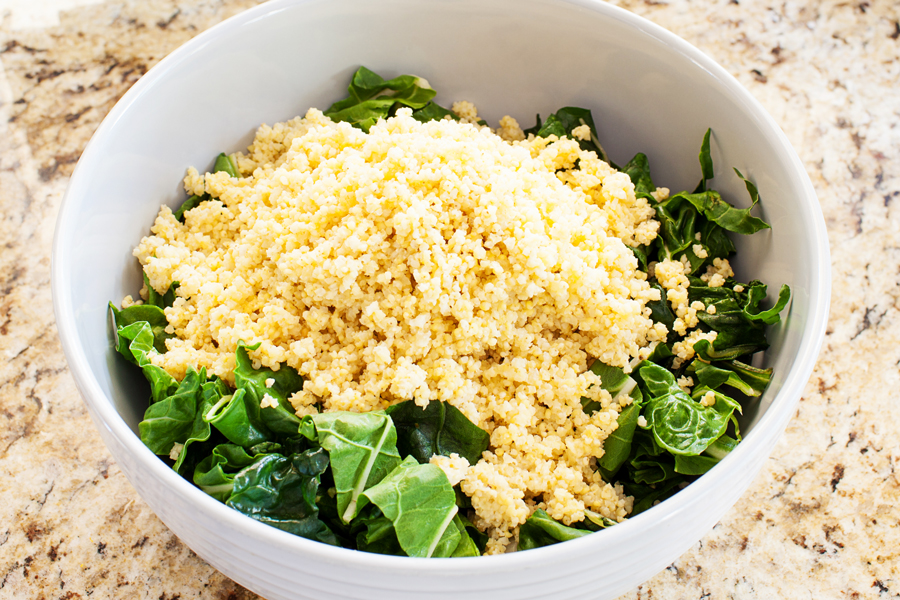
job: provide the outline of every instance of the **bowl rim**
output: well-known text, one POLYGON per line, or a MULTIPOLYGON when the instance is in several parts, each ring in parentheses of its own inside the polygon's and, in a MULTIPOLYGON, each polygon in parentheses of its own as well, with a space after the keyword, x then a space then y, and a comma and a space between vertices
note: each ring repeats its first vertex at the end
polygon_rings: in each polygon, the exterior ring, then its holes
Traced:
POLYGON ((719 483, 720 474, 782 434, 814 366, 824 338, 829 311, 831 286, 830 253, 825 223, 812 183, 801 161, 780 127, 748 90, 714 60, 682 38, 643 17, 598 0, 557 0, 563 3, 602 14, 659 41, 686 57, 720 83, 773 138, 778 150, 799 178, 804 194, 797 200, 808 218, 816 263, 809 266, 814 284, 809 296, 809 320, 799 342, 797 358, 767 410, 741 443, 710 472, 659 505, 603 532, 603 536, 589 536, 527 552, 449 560, 440 560, 390 556, 349 550, 298 537, 261 523, 225 506, 177 474, 142 443, 116 410, 113 401, 102 390, 87 361, 77 330, 74 308, 66 292, 70 271, 65 249, 75 234, 66 224, 75 208, 76 199, 84 195, 87 165, 96 160, 94 150, 130 107, 175 65, 188 60, 214 38, 297 5, 313 3, 319 0, 272 0, 231 17, 201 33, 166 56, 129 89, 106 116, 86 146, 70 180, 59 209, 51 254, 51 291, 59 336, 72 375, 99 428, 115 438, 152 476, 172 486, 177 493, 226 527, 241 530, 244 535, 293 555, 306 555, 351 567, 402 569, 409 574, 451 574, 523 569, 587 549, 613 548, 621 541, 673 518, 719 483))

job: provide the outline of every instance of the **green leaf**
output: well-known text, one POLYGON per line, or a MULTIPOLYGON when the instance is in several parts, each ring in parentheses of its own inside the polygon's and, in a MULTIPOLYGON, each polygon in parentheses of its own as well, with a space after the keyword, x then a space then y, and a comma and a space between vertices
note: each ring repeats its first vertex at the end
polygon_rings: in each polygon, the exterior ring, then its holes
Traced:
POLYGON ((227 501, 227 505, 259 521, 299 536, 338 546, 336 538, 329 528, 318 517, 316 498, 320 477, 328 465, 328 455, 321 449, 316 448, 287 457, 277 454, 267 454, 238 473, 233 479, 233 492, 227 501))
POLYGON ((631 453, 632 441, 641 409, 640 405, 633 403, 621 411, 617 419, 617 427, 606 440, 603 447, 604 453, 597 461, 598 469, 606 482, 612 482, 616 474, 628 459, 631 453))
POLYGON ((432 101, 427 104, 421 109, 414 110, 412 116, 417 120, 423 123, 434 120, 441 120, 447 117, 457 121, 460 120, 458 116, 450 110, 440 106, 432 101))
POLYGON ((418 463, 413 456, 409 456, 379 482, 366 490, 362 495, 376 505, 393 524, 401 547, 411 557, 451 556, 461 540, 460 532, 452 522, 458 511, 452 486, 443 471, 435 465, 418 463))
POLYGON ((203 418, 225 436, 230 442, 247 448, 266 441, 272 441, 274 436, 255 416, 258 412, 258 403, 247 397, 246 389, 238 389, 233 394, 222 397, 217 403, 206 412, 203 418))
POLYGON ((201 384, 198 407, 195 413, 193 423, 173 468, 177 472, 186 478, 191 478, 197 463, 212 450, 206 443, 210 441, 213 429, 204 417, 220 399, 231 392, 230 388, 218 377, 214 376, 201 384))
POLYGON ((780 290, 778 299, 773 307, 767 310, 760 311, 758 306, 760 301, 765 298, 766 292, 766 285, 759 282, 753 282, 749 289, 747 303, 743 306, 743 311, 746 318, 753 321, 760 321, 768 325, 778 323, 780 319, 779 313, 785 308, 790 298, 790 287, 783 284, 780 290))
POLYGON ((164 331, 168 324, 163 310, 157 306, 149 304, 135 305, 119 310, 110 302, 109 307, 113 314, 116 327, 118 329, 140 322, 148 322, 153 338, 153 348, 160 353, 166 352, 165 340, 172 337, 164 331))
MULTIPOLYGON (((461 512, 454 517, 454 521, 462 524, 467 534, 476 546, 479 556, 485 552, 487 543, 489 539, 488 535, 481 531, 461 512)), ((460 544, 462 545, 463 541, 461 540, 460 544)), ((456 503, 459 507, 459 502, 456 503)))
POLYGON ((771 369, 758 369, 737 361, 732 361, 712 363, 703 361, 709 359, 709 343, 707 342, 700 347, 701 354, 699 359, 692 361, 687 370, 688 372, 696 374, 699 382, 713 391, 722 385, 727 385, 736 389, 747 396, 758 397, 765 389, 771 376, 771 369))
POLYGON ((772 369, 762 369, 751 366, 736 360, 731 360, 727 365, 740 379, 744 384, 756 391, 757 394, 747 393, 748 396, 755 396, 760 394, 765 391, 771 379, 772 373, 772 369))
POLYGON ((627 246, 634 254, 638 261, 640 270, 646 273, 647 272, 650 259, 650 254, 652 251, 652 245, 641 245, 636 247, 627 246))
POLYGON ((751 234, 761 230, 770 228, 770 226, 762 220, 751 215, 750 212, 754 205, 745 209, 737 209, 724 200, 719 193, 713 190, 708 190, 703 192, 691 194, 682 193, 677 195, 688 201, 709 220, 729 231, 741 234, 751 234))
POLYGON ((238 169, 234 156, 221 153, 216 158, 213 172, 226 172, 231 178, 240 178, 241 176, 240 172, 238 169))
POLYGON ((152 364, 149 358, 150 354, 157 352, 154 345, 155 340, 150 323, 142 320, 117 329, 117 351, 128 360, 142 368, 145 377, 151 385, 151 402, 156 403, 173 393, 178 388, 178 382, 163 369, 152 364))
POLYGON ((392 420, 397 430, 397 447, 402 457, 413 455, 420 463, 428 463, 433 454, 448 456, 453 453, 465 458, 472 464, 476 463, 489 445, 490 435, 469 420, 463 413, 448 403, 432 400, 424 409, 411 400, 390 406, 386 411, 392 420))
POLYGON ((584 510, 585 516, 585 525, 591 524, 594 530, 605 529, 618 524, 617 521, 610 519, 590 510, 586 509, 584 510))
POLYGON ((702 244, 708 255, 706 263, 710 265, 715 258, 727 258, 735 253, 735 248, 730 238, 727 234, 726 230, 712 221, 706 221, 699 229, 701 236, 702 244))
POLYGON ((468 525, 469 521, 457 514, 452 521, 460 536, 460 540, 450 557, 472 557, 481 556, 482 551, 470 535, 468 525))
POLYGON ((314 424, 318 443, 329 452, 337 495, 337 509, 342 521, 347 524, 355 517, 359 509, 360 497, 363 491, 378 483, 402 462, 396 447, 397 433, 392 421, 382 410, 365 413, 336 411, 304 417, 303 421, 310 421, 314 424))
POLYGON ((680 474, 696 476, 705 474, 723 458, 736 447, 738 442, 726 435, 723 435, 709 446, 703 454, 698 456, 691 456, 675 455, 675 471, 680 474))
MULTIPOLYGON (((365 67, 360 67, 354 75, 348 88, 349 96, 343 100, 336 102, 323 113, 335 122, 346 122, 367 132, 380 119, 384 119, 391 115, 401 106, 407 106, 416 109, 424 109, 435 95, 435 91, 429 87, 425 87, 423 79, 412 75, 403 75, 389 80, 385 80, 365 67)), ((423 118, 428 115, 438 115, 438 107, 433 107, 421 115, 423 118)))
POLYGON ((173 214, 175 218, 181 222, 184 222, 184 213, 194 208, 203 202, 211 200, 211 196, 207 193, 202 195, 192 195, 180 205, 173 214))
POLYGON ((707 129, 702 142, 699 154, 699 161, 701 166, 702 178, 694 192, 702 192, 707 189, 706 182, 714 177, 714 172, 713 163, 711 158, 710 143, 711 129, 707 129))
POLYGON ((187 439, 196 416, 201 387, 201 381, 205 381, 205 369, 198 373, 194 368, 189 366, 186 375, 174 393, 150 405, 146 411, 143 419, 139 424, 139 432, 142 442, 156 454, 169 455, 175 443, 184 443, 187 439))
POLYGON ((674 324, 676 317, 669 304, 667 299, 666 290, 658 283, 652 283, 651 286, 660 292, 660 299, 656 301, 648 301, 646 305, 651 311, 651 319, 656 323, 663 323, 671 333, 674 329, 674 324))
POLYGON ((687 483, 687 479, 682 477, 668 480, 662 484, 653 486, 627 482, 624 486, 626 494, 634 498, 634 504, 632 509, 631 516, 633 517, 647 510, 656 504, 670 497, 680 490, 682 485, 687 483))
POLYGON ((634 185, 636 195, 650 199, 652 204, 655 202, 650 194, 657 189, 652 180, 650 172, 649 161, 646 155, 642 153, 638 153, 620 170, 628 175, 634 185))
POLYGON ((247 350, 257 350, 259 343, 249 346, 239 340, 236 352, 236 366, 234 370, 236 389, 245 391, 248 407, 253 404, 251 412, 253 419, 258 421, 274 434, 293 435, 298 432, 300 421, 288 399, 290 395, 302 389, 303 379, 296 370, 286 365, 282 365, 278 372, 266 367, 254 369, 247 350), (266 395, 277 401, 278 406, 262 408, 261 403, 266 395), (267 381, 271 381, 271 387, 267 387, 267 381))
POLYGON ((674 259, 697 243, 696 234, 699 228, 703 226, 703 221, 697 209, 689 202, 684 194, 676 194, 655 205, 656 217, 660 224, 659 234, 655 243, 659 245, 657 260, 674 259))
POLYGON ((651 394, 645 416, 653 433, 654 439, 660 446, 672 454, 697 455, 704 451, 712 442, 723 434, 732 414, 739 406, 736 402, 721 395, 716 396, 716 404, 711 407, 704 406, 695 401, 678 386, 672 373, 661 367, 651 363, 640 368, 640 375, 651 394))
POLYGON ((357 550, 389 555, 407 556, 400 544, 392 521, 383 515, 379 509, 373 515, 358 517, 355 521, 365 529, 357 534, 357 550))
POLYGON ((592 532, 566 526, 553 519, 542 509, 538 509, 519 527, 518 550, 528 550, 555 544, 588 535, 592 532))
POLYGON ((209 455, 199 462, 193 471, 192 480, 202 490, 220 501, 224 502, 232 495, 234 478, 237 473, 244 468, 258 461, 264 456, 271 454, 281 449, 279 444, 253 446, 253 454, 247 452, 243 447, 229 443, 216 445, 209 455))
POLYGON ((595 152, 601 160, 610 163, 608 156, 600 145, 592 115, 590 110, 577 107, 564 107, 553 113, 542 123, 539 114, 536 118, 537 123, 534 127, 524 131, 525 135, 533 134, 537 137, 548 137, 553 134, 560 138, 566 136, 576 140, 572 134, 572 130, 583 125, 588 125, 591 135, 589 140, 577 140, 582 150, 595 152))
MULTIPOLYGON (((641 408, 643 398, 635 380, 619 368, 607 365, 596 359, 591 367, 591 371, 601 377, 601 387, 609 392, 614 398, 621 393, 630 395, 633 402, 622 410, 617 419, 617 428, 605 441, 603 447, 604 453, 597 461, 598 469, 606 481, 611 481, 615 475, 628 458, 631 452, 632 439, 641 408)), ((600 408, 599 403, 582 398, 582 402, 585 412, 593 412, 600 408)))
MULTIPOLYGON (((225 171, 230 177, 237 178, 242 178, 234 156, 221 153, 216 158, 214 164, 213 173, 225 171)), ((181 205, 173 214, 179 221, 184 222, 184 213, 194 208, 203 202, 211 200, 212 196, 207 193, 200 195, 193 195, 186 200, 181 205)))
MULTIPOLYGON (((708 287, 706 283, 692 276, 688 290, 690 302, 698 300, 708 307, 715 306, 715 313, 697 312, 698 319, 707 327, 717 332, 717 336, 711 347, 701 344, 701 348, 710 348, 703 359, 708 362, 712 360, 730 360, 765 349, 768 345, 765 332, 766 320, 777 321, 778 315, 769 311, 760 312, 758 305, 761 299, 765 297, 766 284, 756 281, 746 284, 743 292, 734 292, 735 283, 729 279, 722 287, 708 287)), ((785 297, 789 295, 789 290, 784 290, 785 297)), ((788 302, 786 298, 779 309, 788 302)))

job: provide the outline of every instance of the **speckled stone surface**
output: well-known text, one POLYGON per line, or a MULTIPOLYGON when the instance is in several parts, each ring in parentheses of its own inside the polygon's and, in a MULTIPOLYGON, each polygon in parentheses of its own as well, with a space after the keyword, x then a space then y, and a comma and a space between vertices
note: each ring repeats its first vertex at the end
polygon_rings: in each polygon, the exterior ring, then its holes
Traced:
MULTIPOLYGON (((649 599, 900 598, 900 356, 900 6, 897 2, 790 1, 786 2, 620 0, 615 3, 674 31, 716 59, 758 98, 786 132, 810 174, 829 227, 835 290, 828 332, 820 359, 785 436, 748 492, 714 529, 669 568, 621 598, 627 600, 649 599)), ((50 295, 49 258, 55 216, 71 171, 89 137, 114 103, 153 64, 200 31, 252 5, 254 0, 162 0, 100 3, 96 0, 0 0, 0 271, 0 598, 73 599, 77 598, 228 599, 256 598, 200 560, 160 523, 126 481, 95 432, 67 370, 54 325, 50 295)))

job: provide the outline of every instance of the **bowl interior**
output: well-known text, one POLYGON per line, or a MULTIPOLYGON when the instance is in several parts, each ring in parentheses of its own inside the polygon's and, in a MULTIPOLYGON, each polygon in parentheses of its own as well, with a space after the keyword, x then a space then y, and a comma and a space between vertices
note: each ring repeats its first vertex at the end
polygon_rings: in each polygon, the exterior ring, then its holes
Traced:
POLYGON ((731 167, 737 167, 758 186, 762 200, 759 212, 773 229, 735 240, 739 250, 736 268, 738 278, 764 280, 775 293, 783 282, 792 286, 793 298, 787 323, 774 329, 763 364, 775 368, 774 380, 757 408, 744 416, 744 431, 751 434, 789 377, 806 378, 821 337, 827 305, 828 259, 821 214, 800 162, 770 118, 734 80, 703 55, 673 35, 617 9, 590 1, 533 0, 343 1, 270 2, 201 35, 153 68, 113 110, 82 155, 61 210, 54 249, 53 283, 56 310, 68 358, 88 402, 110 427, 136 430, 146 404, 146 385, 139 374, 116 355, 111 345, 106 306, 141 288, 139 264, 130 252, 147 232, 163 202, 174 208, 186 198, 180 183, 188 166, 209 169, 216 154, 245 148, 257 127, 301 115, 311 106, 323 109, 344 95, 351 74, 362 64, 386 77, 410 72, 426 78, 438 92, 437 101, 446 106, 459 99, 471 100, 491 125, 508 113, 530 128, 537 112, 544 116, 565 105, 591 108, 602 143, 613 160, 624 165, 637 151, 648 154, 655 183, 673 190, 693 189, 700 177, 697 153, 706 128, 713 129, 712 153, 717 175, 712 185, 734 204, 747 207, 750 198, 731 167), (798 362, 809 363, 805 373, 791 374, 798 362))

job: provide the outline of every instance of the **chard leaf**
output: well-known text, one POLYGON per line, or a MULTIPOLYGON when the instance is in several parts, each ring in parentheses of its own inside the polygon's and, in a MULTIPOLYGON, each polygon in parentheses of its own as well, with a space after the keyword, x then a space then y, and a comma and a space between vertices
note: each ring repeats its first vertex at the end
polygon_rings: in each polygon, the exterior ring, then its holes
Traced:
MULTIPOLYGON (((704 325, 717 332, 717 337, 703 358, 707 362, 714 360, 731 360, 746 354, 751 354, 768 347, 765 332, 766 320, 777 321, 779 316, 768 311, 760 312, 758 306, 761 299, 765 297, 765 284, 755 281, 746 285, 743 292, 734 292, 735 283, 729 279, 722 287, 710 287, 699 279, 691 277, 688 291, 690 301, 699 300, 707 306, 715 306, 715 313, 698 312, 698 318, 704 325), (753 318, 760 314, 763 318, 753 318)), ((779 310, 788 302, 785 298, 779 310)), ((789 290, 784 290, 785 297, 789 294, 789 290)), ((700 348, 708 348, 705 344, 700 348)))
MULTIPOLYGON (((230 177, 237 178, 242 178, 234 156, 221 153, 216 158, 214 164, 213 173, 224 171, 228 173, 230 177)), ((184 222, 184 213, 194 208, 203 202, 211 200, 212 196, 207 193, 200 195, 192 195, 185 201, 181 205, 173 214, 177 220, 184 222)))
POLYGON ((710 143, 711 129, 707 129, 702 142, 699 154, 699 161, 701 166, 702 178, 694 193, 706 191, 707 187, 707 180, 712 179, 714 175, 713 163, 711 158, 710 143))
POLYGON ((572 134, 572 130, 583 125, 588 125, 591 134, 589 140, 577 140, 582 150, 595 152, 599 158, 605 162, 610 163, 608 156, 600 145, 592 115, 590 110, 577 107, 564 107, 553 113, 542 123, 539 114, 536 118, 537 124, 533 127, 524 131, 525 135, 533 134, 537 137, 548 137, 553 134, 560 138, 566 136, 576 140, 572 134))
POLYGON ((329 528, 318 517, 316 498, 320 477, 328 465, 328 455, 323 449, 317 448, 287 457, 277 454, 267 454, 240 471, 233 479, 233 492, 227 501, 227 505, 259 521, 299 536, 338 546, 336 538, 329 528))
POLYGON ((674 331, 674 324, 676 317, 669 304, 666 291, 659 283, 652 283, 651 286, 660 292, 660 299, 655 301, 649 301, 646 305, 651 311, 651 319, 656 323, 661 323, 665 325, 670 333, 674 331))
POLYGON ((684 194, 677 194, 655 205, 656 217, 660 224, 659 234, 655 243, 659 245, 657 260, 674 259, 689 249, 697 242, 696 233, 703 224, 703 220, 698 211, 687 199, 684 194))
POLYGON ((736 389, 747 396, 757 397, 765 390, 771 377, 771 369, 758 369, 737 361, 732 361, 712 363, 703 361, 709 359, 709 341, 700 347, 700 358, 691 362, 687 371, 696 375, 700 383, 713 391, 722 385, 727 385, 736 389))
POLYGON ((779 313, 785 308, 790 298, 790 288, 786 285, 782 285, 777 302, 772 308, 762 311, 759 310, 759 302, 765 299, 767 286, 759 282, 752 282, 747 295, 747 301, 743 307, 743 311, 746 318, 753 321, 760 321, 768 325, 777 323, 780 319, 779 313))
POLYGON ((184 213, 194 208, 203 202, 210 200, 211 196, 205 193, 201 195, 192 195, 180 205, 178 209, 175 210, 173 214, 175 218, 181 222, 184 222, 184 213))
POLYGON ((238 389, 232 394, 224 396, 206 412, 203 418, 223 434, 230 442, 247 448, 266 441, 271 441, 274 437, 270 431, 255 417, 258 412, 258 403, 247 399, 246 389, 238 389))
POLYGON ((632 441, 641 409, 640 405, 633 403, 621 411, 617 419, 617 428, 609 436, 604 443, 604 454, 597 461, 598 469, 606 482, 612 482, 616 474, 628 459, 631 453, 632 441))
POLYGON ((675 471, 680 474, 696 476, 705 474, 723 458, 736 447, 738 442, 734 439, 726 435, 723 435, 709 446, 705 452, 698 456, 691 456, 675 455, 675 471))
POLYGON ((359 525, 366 529, 357 533, 357 550, 389 555, 405 556, 406 554, 400 544, 392 521, 386 517, 378 509, 373 516, 358 517, 359 525))
POLYGON ((145 413, 144 418, 139 424, 139 432, 142 442, 156 454, 169 455, 175 443, 184 443, 187 439, 196 416, 197 408, 200 399, 201 381, 205 381, 205 369, 198 373, 194 368, 189 366, 185 377, 173 393, 149 406, 145 413))
POLYGON ((724 200, 719 193, 713 190, 708 190, 703 192, 691 194, 682 193, 677 195, 688 201, 709 220, 729 231, 741 234, 751 234, 763 229, 767 229, 771 227, 759 218, 750 215, 751 210, 755 204, 745 209, 737 209, 724 200))
POLYGON ((726 230, 712 221, 707 221, 699 228, 701 236, 702 244, 708 255, 707 263, 711 264, 714 258, 727 258, 735 253, 735 248, 730 238, 727 234, 726 230))
POLYGON ((201 384, 198 407, 194 416, 193 423, 173 468, 177 472, 186 478, 191 478, 197 463, 213 449, 206 443, 211 440, 212 428, 204 418, 205 414, 223 397, 229 394, 231 390, 222 380, 214 376, 201 384))
POLYGON ((238 171, 237 163, 234 156, 221 153, 216 158, 213 172, 226 172, 231 178, 240 178, 241 176, 239 169, 238 171))
POLYGON ((282 365, 278 372, 264 366, 254 370, 248 351, 258 349, 259 343, 249 346, 239 340, 236 352, 236 366, 234 370, 236 388, 246 392, 245 401, 251 409, 251 415, 273 433, 288 436, 296 434, 301 423, 287 397, 303 388, 303 379, 296 370, 286 365, 282 365), (266 395, 277 401, 277 406, 262 408, 260 405, 266 395), (267 387, 266 382, 271 380, 271 387, 267 387))
POLYGON ((463 413, 448 403, 431 400, 425 408, 420 407, 411 400, 390 406, 386 411, 397 429, 397 448, 403 458, 412 454, 419 463, 428 463, 432 455, 448 456, 453 453, 465 458, 472 464, 476 463, 488 447, 490 439, 489 434, 470 421, 463 413))
MULTIPOLYGON (((148 299, 145 305, 154 306, 160 309, 164 309, 172 306, 176 297, 176 289, 180 286, 179 282, 172 282, 164 294, 159 294, 150 284, 149 279, 146 273, 142 271, 143 282, 147 290, 148 299)), ((165 352, 164 348, 161 352, 165 352)))
POLYGON ((595 360, 591 365, 590 370, 601 379, 601 388, 609 392, 612 397, 616 397, 620 393, 630 394, 636 387, 636 381, 627 374, 620 368, 607 365, 599 360, 595 360))
POLYGON ((458 116, 450 110, 440 106, 432 101, 425 105, 423 108, 413 111, 413 118, 423 123, 434 120, 441 120, 447 117, 457 121, 460 120, 458 116))
POLYGON ((665 455, 663 459, 649 457, 637 458, 631 461, 630 466, 630 474, 633 481, 640 484, 652 485, 659 484, 676 476, 676 470, 669 456, 665 455))
POLYGON ((337 496, 337 509, 342 522, 349 523, 362 507, 360 500, 363 491, 378 483, 402 462, 396 447, 397 433, 392 420, 382 411, 359 413, 336 411, 304 417, 303 421, 314 423, 317 442, 329 453, 337 496))
MULTIPOLYGON (((601 387, 609 392, 614 398, 621 394, 629 394, 634 402, 622 409, 617 418, 617 428, 605 441, 603 447, 604 453, 597 461, 598 469, 606 481, 611 481, 620 468, 627 460, 631 452, 633 435, 641 409, 643 398, 635 380, 619 368, 607 365, 598 360, 591 365, 591 371, 601 377, 601 387)), ((582 402, 585 412, 592 412, 599 409, 599 403, 589 402, 583 397, 582 402)))
POLYGON ((638 153, 620 170, 629 176, 635 188, 635 192, 637 196, 647 198, 655 205, 655 201, 650 194, 657 189, 652 180, 650 172, 649 161, 646 155, 642 153, 638 153))
POLYGON ((662 484, 652 486, 630 482, 624 484, 625 493, 634 498, 634 503, 631 515, 633 517, 647 510, 656 504, 670 497, 681 489, 682 485, 688 482, 684 477, 669 479, 662 484))
POLYGON ((346 122, 367 132, 380 119, 384 119, 395 113, 400 106, 407 106, 413 108, 413 116, 423 121, 436 117, 441 118, 450 112, 431 103, 436 92, 428 86, 425 81, 415 75, 402 75, 389 80, 384 79, 365 67, 360 67, 354 75, 348 88, 349 97, 335 103, 323 113, 335 122, 346 122))
POLYGON ((647 271, 650 260, 650 254, 652 250, 652 245, 641 245, 637 246, 627 246, 633 253, 638 261, 640 270, 646 273, 647 271))
POLYGON ((606 529, 615 525, 618 524, 616 521, 585 508, 585 521, 584 523, 587 527, 589 523, 592 530, 596 531, 602 529, 606 529))
POLYGON ((276 444, 254 446, 250 454, 241 446, 229 443, 216 445, 207 457, 201 460, 193 470, 192 479, 195 484, 206 493, 223 502, 227 500, 233 492, 233 486, 234 478, 238 471, 260 460, 262 457, 280 450, 280 445, 276 444))
POLYGON ((456 528, 460 536, 460 540, 450 557, 474 557, 482 555, 482 551, 473 539, 469 534, 469 529, 465 523, 469 523, 468 519, 464 520, 458 513, 453 519, 452 523, 456 528))
POLYGON ((649 362, 653 362, 659 364, 674 356, 670 348, 667 344, 660 342, 654 348, 647 360, 649 362))
POLYGON ((489 539, 488 535, 481 531, 460 511, 454 519, 454 521, 462 524, 467 534, 472 540, 478 550, 479 556, 485 552, 488 539, 489 539))
POLYGON ((695 401, 678 386, 672 373, 661 367, 650 363, 640 369, 640 374, 651 394, 645 416, 653 433, 654 439, 660 446, 672 454, 697 455, 704 451, 712 442, 723 434, 734 410, 740 408, 736 402, 718 394, 716 405, 709 407, 704 406, 695 401))
POLYGON ((409 456, 379 482, 366 490, 362 495, 376 505, 393 524, 399 543, 407 555, 416 557, 451 556, 459 543, 461 535, 453 520, 458 511, 452 486, 442 470, 432 464, 419 464, 414 457, 409 456))
POLYGON ((589 531, 566 526, 550 517, 543 509, 538 509, 519 527, 518 542, 518 550, 528 550, 555 544, 561 542, 589 535, 589 531))
POLYGON ((174 392, 178 387, 178 382, 163 369, 154 365, 150 362, 149 355, 156 352, 154 344, 154 338, 150 323, 145 321, 139 321, 117 329, 117 349, 126 359, 142 368, 145 377, 151 385, 151 403, 159 402, 174 392))
POLYGON ((755 390, 756 394, 747 393, 748 396, 754 396, 760 394, 765 391, 771 379, 772 373, 772 369, 762 369, 751 366, 736 360, 733 360, 726 364, 740 379, 745 385, 755 390))
POLYGON ((164 312, 160 307, 151 304, 133 305, 120 311, 110 302, 109 307, 113 314, 115 323, 117 329, 139 322, 148 322, 153 336, 153 348, 160 353, 166 352, 165 340, 173 336, 166 333, 165 329, 168 325, 164 312))

